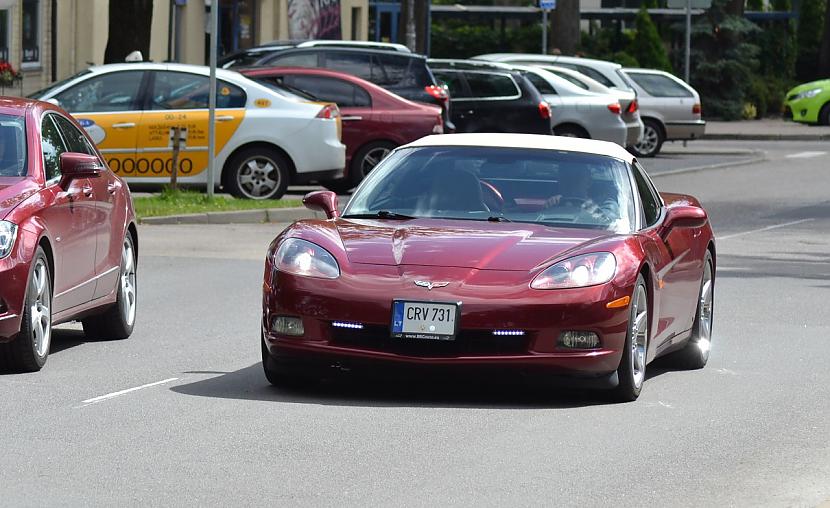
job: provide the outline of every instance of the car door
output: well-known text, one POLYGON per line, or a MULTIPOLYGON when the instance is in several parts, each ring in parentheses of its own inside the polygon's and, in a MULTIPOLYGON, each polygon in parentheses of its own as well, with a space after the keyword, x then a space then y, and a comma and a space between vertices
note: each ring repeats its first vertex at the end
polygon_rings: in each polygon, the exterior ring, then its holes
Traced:
POLYGON ((450 110, 452 123, 456 126, 456 132, 462 133, 470 132, 475 123, 475 102, 470 95, 470 91, 465 78, 463 72, 454 70, 442 69, 433 69, 433 73, 437 80, 444 84, 449 91, 451 107, 450 110))
POLYGON ((364 90, 352 83, 333 77, 298 74, 284 76, 284 83, 295 88, 305 91, 322 101, 336 103, 341 111, 341 116, 344 126, 342 137, 342 141, 347 147, 347 153, 351 156, 356 149, 370 140, 383 138, 384 134, 373 115, 371 96, 364 90))
POLYGON ((95 287, 95 258, 97 235, 93 233, 96 223, 96 210, 90 178, 73 179, 63 189, 60 185, 61 174, 59 163, 61 154, 69 150, 55 121, 56 114, 45 114, 41 122, 41 141, 44 168, 47 180, 48 203, 42 212, 42 217, 53 240, 54 260, 55 267, 54 284, 53 312, 57 313, 86 303, 93 298, 95 287))
POLYGON ((530 109, 527 104, 521 104, 522 93, 513 78, 509 74, 501 73, 474 71, 463 71, 470 91, 471 99, 465 105, 469 113, 473 115, 475 119, 473 132, 525 132, 526 123, 529 119, 527 113, 531 110, 535 116, 538 111, 538 104, 534 104, 530 109))
POLYGON ((641 205, 641 226, 640 236, 644 241, 644 249, 652 263, 654 281, 653 316, 649 349, 652 357, 673 343, 672 339, 691 327, 695 297, 689 294, 690 277, 694 280, 698 271, 691 250, 691 246, 683 233, 678 230, 672 230, 667 233, 659 227, 664 216, 663 203, 647 176, 643 168, 636 162, 633 169, 634 179, 641 205))
MULTIPOLYGON (((169 177, 172 172, 172 158, 174 147, 172 132, 175 126, 185 130, 180 136, 178 167, 178 177, 189 177, 199 175, 207 168, 208 156, 209 78, 205 75, 185 72, 152 70, 147 101, 139 128, 135 177, 169 177)), ((218 80, 216 91, 216 153, 220 152, 240 125, 245 114, 246 94, 241 88, 223 80, 218 80)))
POLYGON ((53 96, 60 106, 71 114, 88 133, 106 159, 110 167, 119 174, 132 175, 135 171, 135 162, 138 128, 142 115, 140 100, 145 86, 146 73, 141 70, 129 70, 92 75, 87 79, 53 96))
MULTIPOLYGON (((123 212, 115 207, 116 195, 122 184, 102 162, 103 169, 98 177, 88 179, 93 190, 92 198, 95 204, 94 220, 91 230, 95 232, 96 240, 95 267, 96 284, 93 299, 109 295, 114 290, 119 274, 120 264, 121 240, 123 236, 124 220, 123 212)), ((58 126, 69 151, 96 156, 98 155, 88 142, 86 137, 67 119, 56 114, 53 119, 58 126)))

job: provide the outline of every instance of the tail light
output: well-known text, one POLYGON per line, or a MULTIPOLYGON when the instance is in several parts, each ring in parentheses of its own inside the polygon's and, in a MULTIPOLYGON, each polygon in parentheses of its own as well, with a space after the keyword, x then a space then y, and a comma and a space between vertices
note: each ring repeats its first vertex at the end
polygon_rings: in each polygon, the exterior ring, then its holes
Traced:
POLYGON ((425 87, 425 91, 434 98, 441 101, 448 101, 449 97, 445 89, 437 85, 429 85, 425 87))
POLYGON ((549 104, 543 101, 539 103, 538 107, 539 113, 542 119, 546 119, 546 120, 551 118, 551 110, 549 104))
POLYGON ((638 109, 638 103, 636 99, 635 99, 630 102, 630 103, 627 109, 626 108, 626 112, 630 114, 635 113, 638 109))
POLYGON ((700 103, 696 103, 693 105, 692 112, 692 113, 696 115, 700 115, 702 112, 702 108, 700 103))
POLYGON ((614 114, 621 114, 622 109, 620 104, 618 103, 612 103, 607 106, 608 110, 614 114))
POLYGON ((433 128, 432 133, 435 134, 443 134, 444 132, 443 118, 440 116, 441 115, 437 116, 436 123, 433 128))
POLYGON ((328 119, 335 119, 340 117, 340 112, 338 106, 335 104, 327 104, 320 110, 316 116, 317 118, 328 119))

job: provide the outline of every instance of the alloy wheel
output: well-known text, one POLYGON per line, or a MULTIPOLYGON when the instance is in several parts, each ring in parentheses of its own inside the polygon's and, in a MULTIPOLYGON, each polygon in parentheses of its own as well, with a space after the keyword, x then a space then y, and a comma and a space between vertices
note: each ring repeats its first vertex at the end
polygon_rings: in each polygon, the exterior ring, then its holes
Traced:
POLYGON ((713 297, 714 289, 712 264, 708 261, 705 265, 698 305, 699 324, 696 336, 694 340, 704 359, 708 358, 709 353, 711 346, 711 338, 713 315, 713 297))
POLYGON ((659 140, 659 135, 655 128, 649 124, 644 125, 644 131, 642 140, 635 145, 635 149, 639 152, 646 155, 650 154, 656 151, 659 140))
POLYGON ((120 285, 121 296, 120 300, 121 310, 124 321, 128 326, 132 325, 135 319, 136 311, 136 276, 134 250, 131 242, 128 238, 124 240, 122 251, 122 269, 120 285))
POLYGON ((47 268, 45 262, 41 257, 36 260, 33 272, 33 281, 35 294, 35 298, 30 307, 32 338, 38 356, 43 357, 47 355, 49 351, 51 339, 51 299, 50 282, 47 268))
POLYGON ((644 286, 638 285, 635 291, 632 306, 632 321, 630 325, 631 349, 631 373, 634 387, 638 389, 642 386, 645 378, 646 358, 646 352, 648 336, 648 317, 647 298, 644 286))
POLYGON ((391 151, 391 149, 386 147, 377 147, 370 150, 365 154, 361 163, 361 172, 363 177, 369 174, 374 167, 386 157, 391 151))
POLYGON ((249 158, 242 163, 237 174, 237 182, 240 190, 247 197, 253 199, 263 199, 269 197, 280 187, 281 181, 281 174, 277 167, 277 163, 269 158, 261 156, 249 158))

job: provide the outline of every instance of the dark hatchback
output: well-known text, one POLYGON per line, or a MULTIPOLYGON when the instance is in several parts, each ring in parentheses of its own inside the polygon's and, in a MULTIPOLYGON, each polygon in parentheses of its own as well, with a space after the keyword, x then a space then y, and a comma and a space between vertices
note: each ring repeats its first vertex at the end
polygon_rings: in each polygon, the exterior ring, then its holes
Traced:
POLYGON ((440 86, 427 65, 426 57, 412 53, 382 49, 362 48, 328 45, 303 47, 288 45, 279 45, 247 49, 245 54, 236 53, 225 58, 220 65, 226 68, 237 69, 241 67, 292 67, 323 68, 341 72, 362 78, 404 98, 415 101, 442 106, 445 132, 453 132, 455 128, 451 120, 449 98, 446 90, 440 86))
POLYGON ((551 108, 530 81, 519 72, 508 69, 500 69, 484 67, 467 67, 448 62, 430 61, 430 66, 435 76, 449 88, 451 100, 451 118, 456 128, 456 132, 464 133, 481 132, 496 132, 538 134, 552 134, 551 108))

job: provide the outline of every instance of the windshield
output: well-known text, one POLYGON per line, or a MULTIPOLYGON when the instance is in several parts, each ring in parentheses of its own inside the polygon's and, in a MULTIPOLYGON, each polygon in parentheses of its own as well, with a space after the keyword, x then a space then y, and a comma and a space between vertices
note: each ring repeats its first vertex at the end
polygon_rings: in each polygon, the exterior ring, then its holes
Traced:
POLYGON ((467 220, 525 222, 561 227, 605 229, 621 233, 631 233, 634 222, 633 196, 630 185, 628 164, 618 159, 599 155, 560 151, 489 147, 423 147, 397 150, 375 168, 358 190, 345 210, 344 217, 377 217, 382 219, 429 218, 446 218, 467 220))
POLYGON ((74 75, 62 80, 56 82, 44 88, 32 93, 26 96, 29 98, 40 99, 50 94, 53 91, 59 89, 59 88, 81 76, 91 73, 91 70, 84 70, 79 72, 74 75))
POLYGON ((6 114, 0 114, 0 177, 17 177, 26 176, 27 172, 26 161, 25 119, 21 116, 14 116, 6 114))

